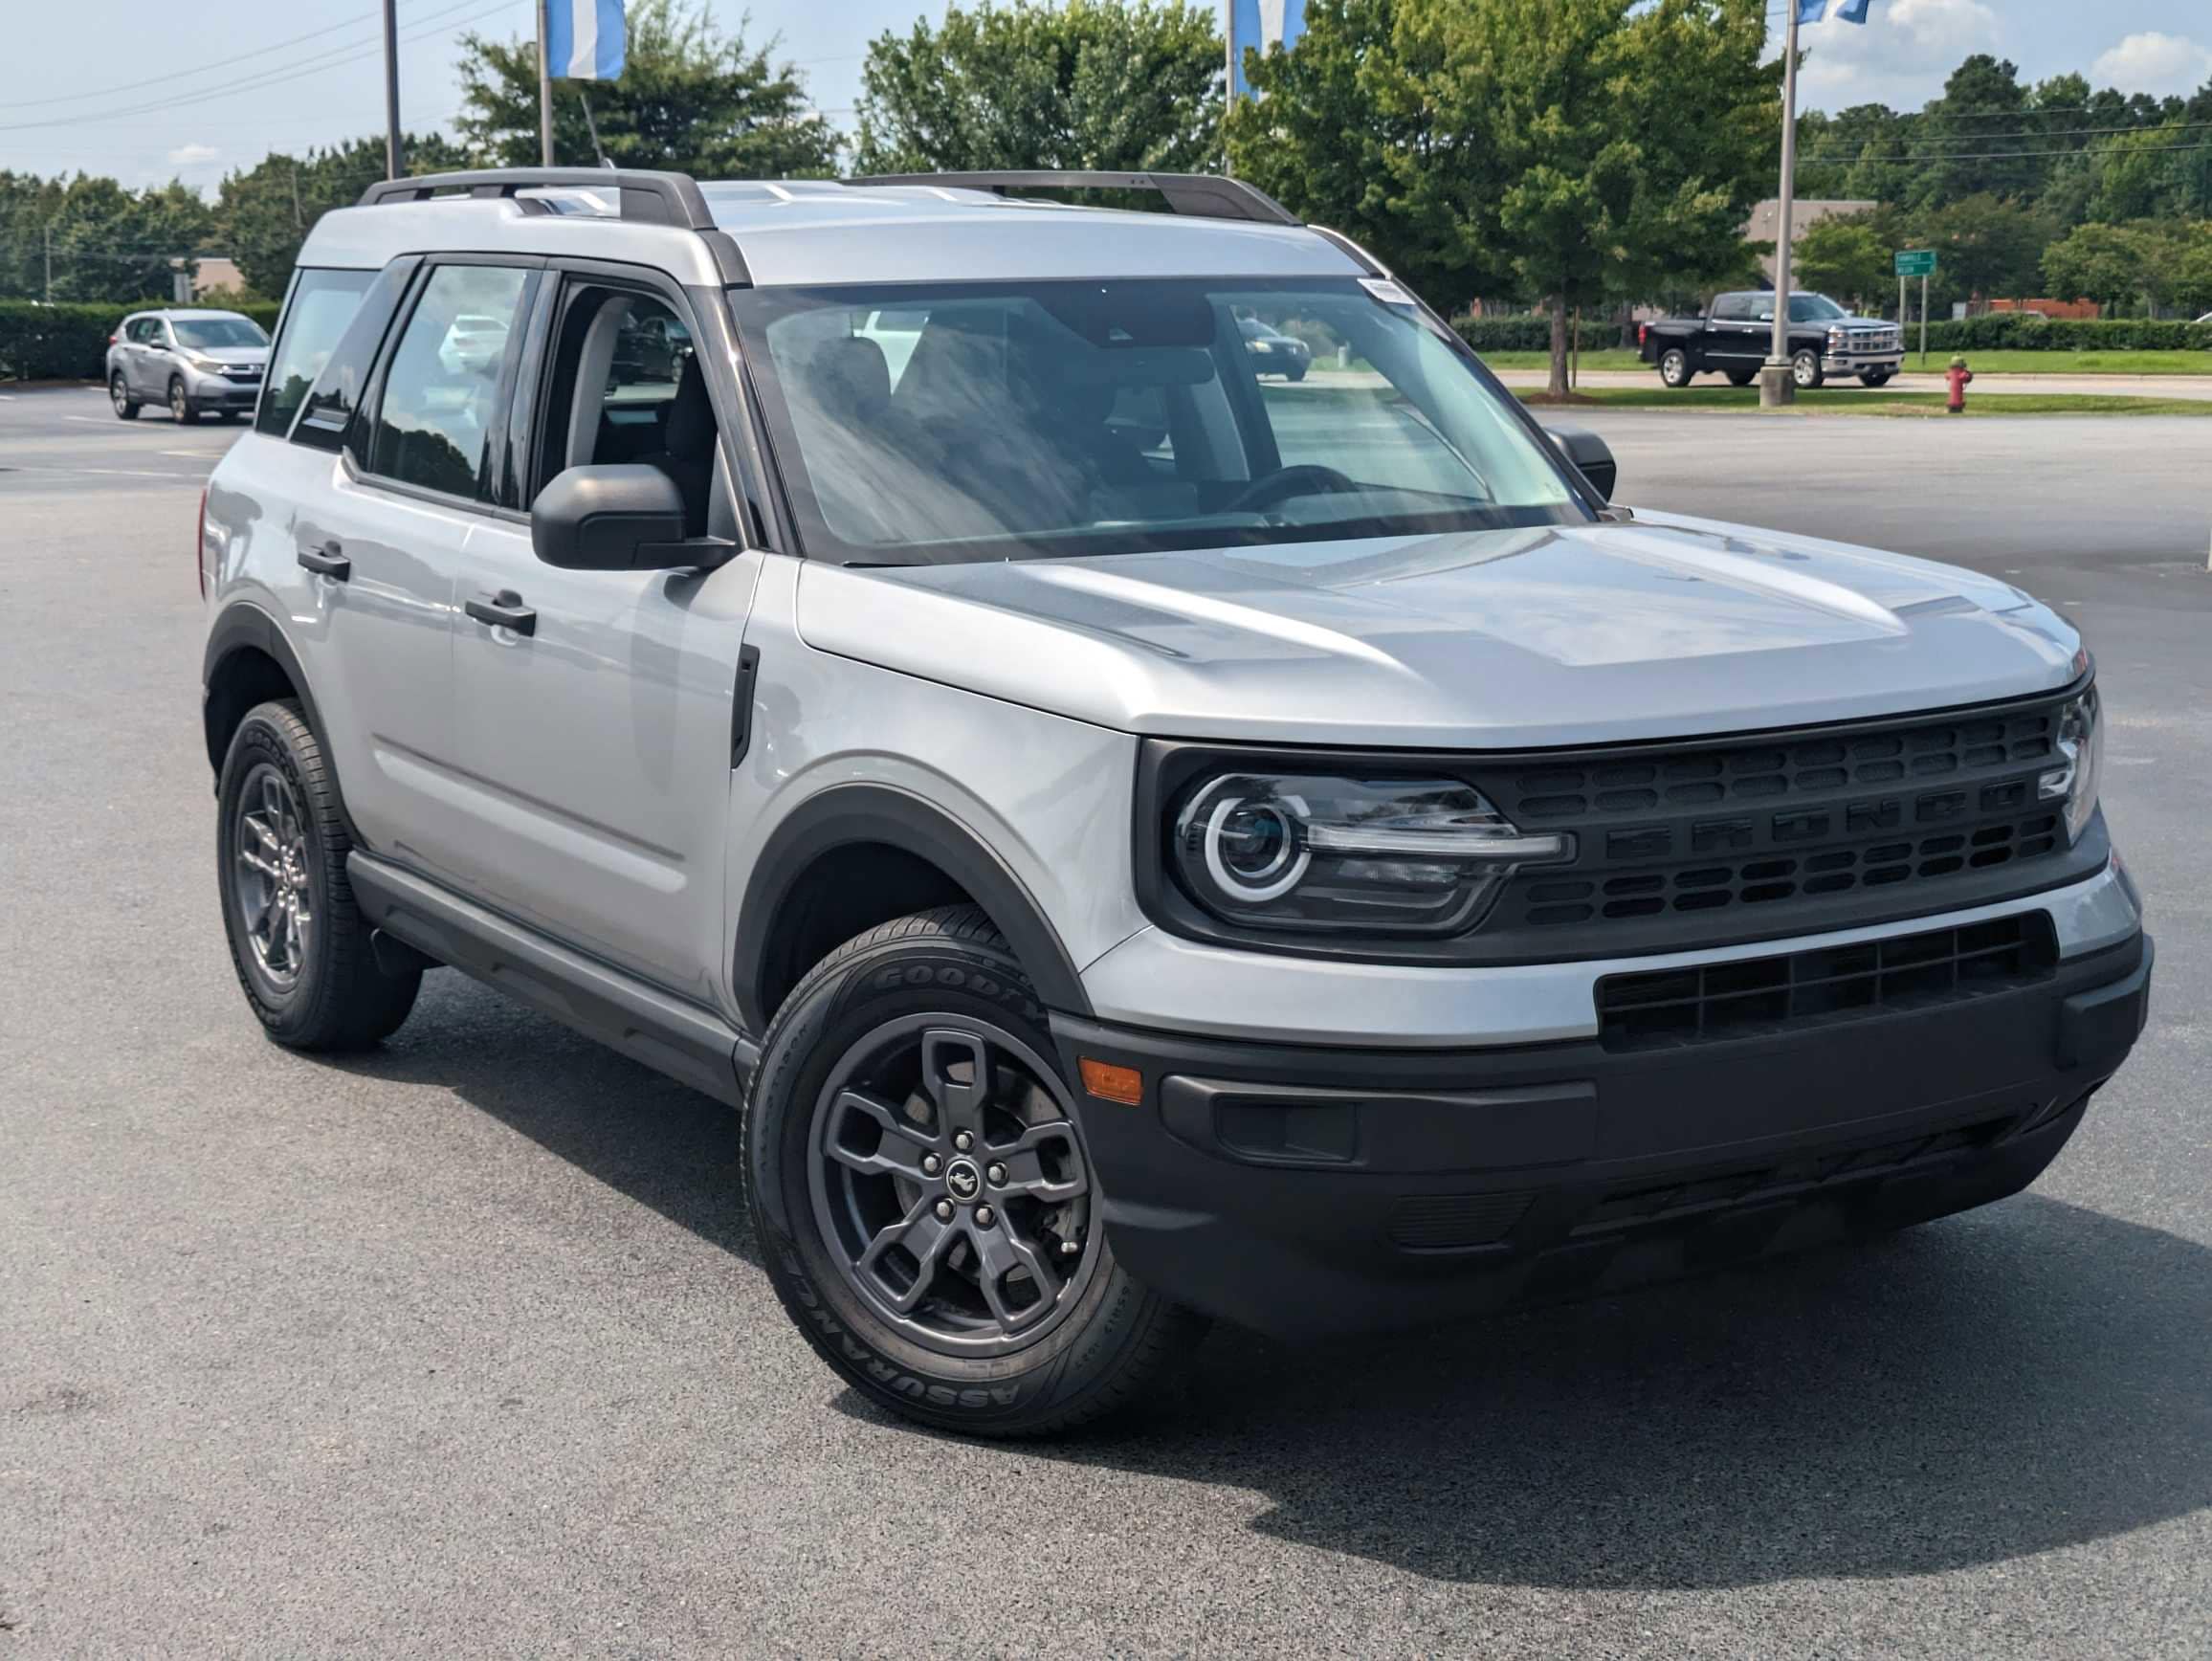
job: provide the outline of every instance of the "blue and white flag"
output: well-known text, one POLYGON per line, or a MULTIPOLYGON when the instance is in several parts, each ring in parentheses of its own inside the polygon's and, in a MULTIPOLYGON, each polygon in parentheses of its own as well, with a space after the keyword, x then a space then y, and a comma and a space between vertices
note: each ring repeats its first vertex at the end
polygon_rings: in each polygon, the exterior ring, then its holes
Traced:
POLYGON ((1305 31, 1305 0, 1228 0, 1235 56, 1232 95, 1249 95, 1250 90, 1243 75, 1243 55, 1248 48, 1264 54, 1271 45, 1280 44, 1287 49, 1293 46, 1305 31))
POLYGON ((623 0, 546 0, 546 55, 549 74, 554 78, 612 79, 620 78, 626 58, 626 24, 623 0))
POLYGON ((1864 26, 1867 22, 1869 0, 1841 0, 1835 14, 1837 20, 1864 26))
POLYGON ((1797 0, 1797 15, 1796 20, 1801 26, 1816 23, 1822 20, 1827 0, 1797 0))

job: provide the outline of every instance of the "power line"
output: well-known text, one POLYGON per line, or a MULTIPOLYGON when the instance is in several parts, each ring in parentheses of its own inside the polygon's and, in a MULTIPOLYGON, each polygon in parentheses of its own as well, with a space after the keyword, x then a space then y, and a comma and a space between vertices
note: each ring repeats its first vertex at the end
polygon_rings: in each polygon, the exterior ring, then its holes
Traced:
MULTIPOLYGON (((232 99, 242 93, 259 90, 299 75, 312 74, 364 60, 381 55, 381 42, 364 47, 358 43, 261 71, 251 78, 210 91, 103 111, 43 118, 0 124, 0 132, 104 121, 111 118, 166 111, 214 100, 232 99)), ((451 23, 401 36, 409 44, 481 21, 516 4, 520 0, 495 0, 492 5, 451 23)), ((472 4, 475 0, 457 0, 430 16, 444 17, 472 4)))

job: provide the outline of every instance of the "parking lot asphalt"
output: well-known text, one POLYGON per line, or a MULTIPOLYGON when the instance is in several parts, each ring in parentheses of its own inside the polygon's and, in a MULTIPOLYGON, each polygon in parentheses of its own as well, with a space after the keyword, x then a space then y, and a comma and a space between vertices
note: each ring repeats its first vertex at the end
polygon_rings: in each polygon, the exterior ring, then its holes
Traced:
POLYGON ((2203 878, 2212 764, 2212 470, 2194 422, 2033 419, 1943 426, 1600 412, 1627 500, 1876 543, 2002 571, 2078 616, 2099 655, 2112 740, 2104 795, 2160 944, 2153 1026, 2069 1148, 2031 1194, 1860 1251, 1825 1252, 1678 1287, 1382 1340, 1296 1349, 1217 1329, 1170 1396, 1137 1418, 1057 1446, 979 1446, 914 1431, 859 1401, 820 1366, 773 1301, 738 1208, 729 1112, 447 973, 431 977, 413 1021, 379 1053, 337 1064, 293 1056, 260 1038, 236 990, 216 915, 210 776, 197 725, 201 614, 189 554, 198 484, 235 429, 115 423, 96 391, 0 398, 0 1658, 114 1654, 1052 1652, 2203 1656, 2212 1647, 2212 888, 2203 878))

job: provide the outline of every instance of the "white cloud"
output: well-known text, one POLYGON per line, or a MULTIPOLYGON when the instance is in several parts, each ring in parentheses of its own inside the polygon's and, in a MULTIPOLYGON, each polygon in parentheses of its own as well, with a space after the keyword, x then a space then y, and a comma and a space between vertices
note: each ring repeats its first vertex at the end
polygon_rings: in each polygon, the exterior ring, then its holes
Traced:
POLYGON ((1868 24, 1856 27, 1834 18, 1801 29, 1800 40, 1808 55, 1801 72, 1801 107, 1833 110, 1863 102, 1882 102, 1911 110, 1940 95, 1945 77, 1968 54, 1999 48, 2001 32, 1997 12, 1981 0, 1874 0, 1868 24))
POLYGON ((180 166, 193 166, 208 164, 217 159, 220 154, 218 147, 199 143, 188 143, 170 149, 167 154, 167 160, 170 165, 180 166))
POLYGON ((2212 51, 2185 37, 2152 31, 2131 33, 2097 57, 2091 69, 2091 80, 2099 86, 2110 85, 2123 92, 2159 95, 2191 93, 2212 76, 2212 51))

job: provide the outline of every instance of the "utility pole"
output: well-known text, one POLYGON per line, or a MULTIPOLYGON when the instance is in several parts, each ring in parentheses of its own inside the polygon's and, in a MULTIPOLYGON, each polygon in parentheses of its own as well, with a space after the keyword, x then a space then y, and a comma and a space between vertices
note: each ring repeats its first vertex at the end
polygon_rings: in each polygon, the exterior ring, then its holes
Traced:
POLYGON ((396 20, 396 0, 383 0, 384 41, 386 80, 387 179, 398 179, 404 171, 399 105, 396 20))
POLYGON ((550 68, 548 57, 548 0, 537 0, 539 76, 540 123, 542 164, 548 168, 555 165, 550 68))
POLYGON ((52 304, 52 263, 51 241, 51 219, 43 224, 44 256, 44 277, 43 299, 47 304, 52 304))
POLYGON ((1781 408, 1795 401, 1788 347, 1788 303, 1791 287, 1791 238, 1796 137, 1795 104, 1799 37, 1798 0, 1783 0, 1786 18, 1778 239, 1776 252, 1775 306, 1769 356, 1760 372, 1760 407, 1781 408))

